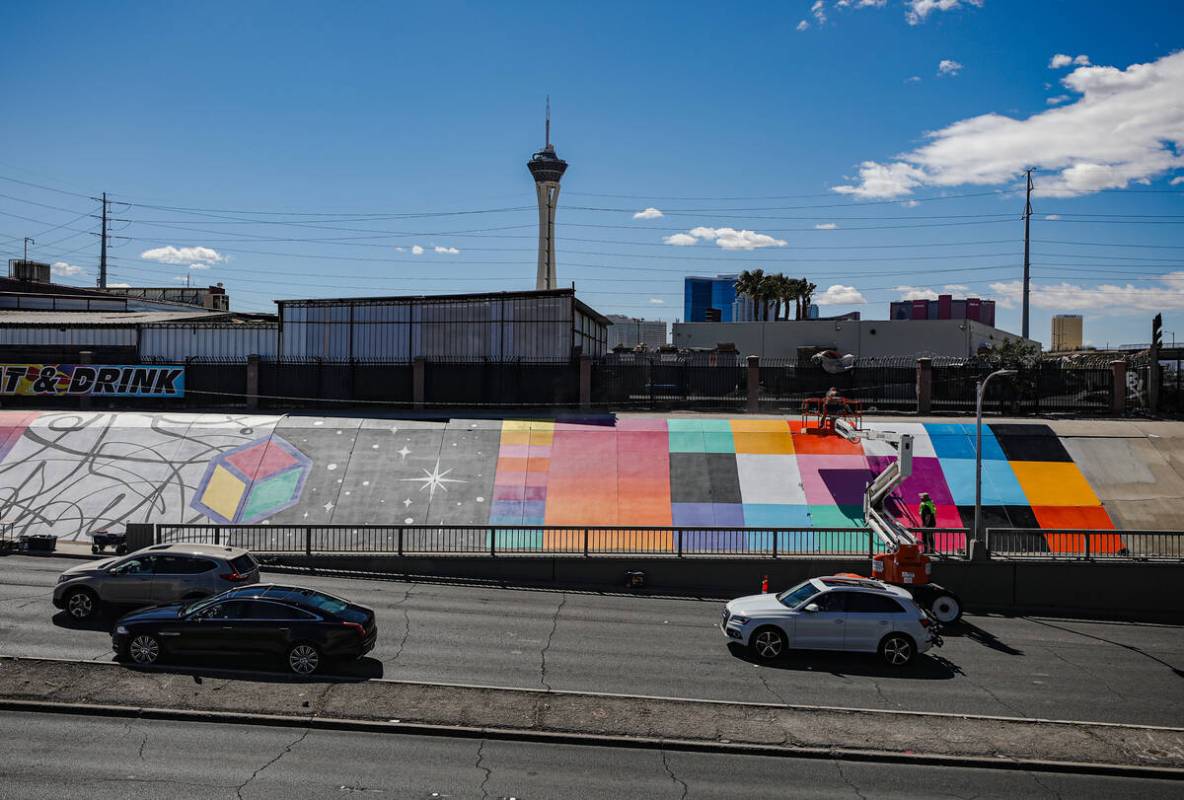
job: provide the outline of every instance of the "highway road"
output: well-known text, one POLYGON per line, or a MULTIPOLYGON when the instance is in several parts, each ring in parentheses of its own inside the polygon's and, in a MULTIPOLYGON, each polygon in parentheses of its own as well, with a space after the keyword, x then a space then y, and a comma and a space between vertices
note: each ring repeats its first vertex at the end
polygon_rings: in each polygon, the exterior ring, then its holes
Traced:
POLYGON ((709 798, 909 798, 1108 798, 1182 797, 1180 782, 938 767, 916 767, 820 760, 727 755, 299 729, 0 712, 0 798, 118 800, 178 798, 247 800, 351 797, 366 798, 534 799, 709 798))
MULTIPOLYGON (((320 577, 272 573, 264 579, 315 586, 375 608, 381 630, 374 656, 350 667, 356 674, 394 679, 730 700, 1169 725, 1180 725, 1184 679, 1184 632, 1180 627, 1030 618, 968 617, 966 625, 946 637, 946 646, 902 672, 893 672, 868 657, 826 654, 796 654, 773 666, 756 666, 727 649, 717 626, 721 603, 710 601, 320 577)), ((109 660, 109 623, 73 630, 49 600, 57 574, 75 561, 14 556, 0 560, 0 654, 109 660)))

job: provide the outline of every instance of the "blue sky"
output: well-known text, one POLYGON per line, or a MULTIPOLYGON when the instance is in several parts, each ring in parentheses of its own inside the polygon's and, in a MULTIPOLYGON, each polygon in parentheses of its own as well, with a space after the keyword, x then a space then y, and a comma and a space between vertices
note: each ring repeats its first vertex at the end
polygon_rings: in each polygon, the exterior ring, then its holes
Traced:
POLYGON ((1025 164, 1037 168, 1033 223, 1034 335, 1046 342, 1052 313, 1084 313, 1087 339, 1097 344, 1144 341, 1155 310, 1184 336, 1184 180, 1184 84, 1184 7, 1177 2, 1037 2, 926 0, 710 3, 314 3, 278 2, 3 4, 0 8, 0 89, 8 116, 0 134, 0 250, 18 256, 23 235, 37 239, 30 255, 57 263, 60 281, 93 285, 97 256, 90 196, 106 190, 117 202, 111 281, 143 285, 223 281, 239 310, 270 310, 272 298, 533 288, 535 266, 534 195, 525 160, 542 144, 543 97, 551 94, 557 152, 571 163, 560 197, 559 277, 598 310, 670 319, 681 316, 682 276, 761 267, 812 278, 830 313, 859 309, 869 318, 886 318, 889 300, 944 290, 997 299, 1001 327, 1018 332, 1023 229, 1018 175, 1025 164), (664 216, 634 220, 647 207, 664 216))

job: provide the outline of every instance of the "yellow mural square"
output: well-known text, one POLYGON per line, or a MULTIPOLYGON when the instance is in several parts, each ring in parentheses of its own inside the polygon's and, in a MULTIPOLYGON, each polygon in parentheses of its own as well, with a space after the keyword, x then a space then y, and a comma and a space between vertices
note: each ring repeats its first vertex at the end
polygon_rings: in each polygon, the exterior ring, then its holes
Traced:
POLYGON ((531 429, 529 436, 529 444, 535 446, 548 446, 552 444, 554 433, 553 429, 531 429))
POLYGON ((792 436, 787 427, 782 433, 764 432, 734 432, 732 436, 734 444, 734 451, 739 454, 765 454, 788 455, 795 453, 792 436))
POLYGON ((201 498, 201 502, 207 507, 227 519, 233 519, 246 488, 243 482, 219 464, 214 470, 208 482, 206 489, 201 498))
POLYGON ((790 429, 785 419, 731 419, 730 424, 731 430, 735 433, 789 433, 790 429))
POLYGON ((531 431, 549 431, 553 432, 555 428, 555 420, 533 420, 529 422, 531 431))
POLYGON ((501 445, 528 445, 530 442, 530 431, 526 429, 503 429, 500 440, 501 445))
POLYGON ((514 431, 529 431, 531 427, 531 420, 503 420, 502 428, 503 432, 514 431))
POLYGON ((1098 506, 1102 504, 1075 463, 1069 462, 1009 461, 1010 465, 1031 506, 1098 506))

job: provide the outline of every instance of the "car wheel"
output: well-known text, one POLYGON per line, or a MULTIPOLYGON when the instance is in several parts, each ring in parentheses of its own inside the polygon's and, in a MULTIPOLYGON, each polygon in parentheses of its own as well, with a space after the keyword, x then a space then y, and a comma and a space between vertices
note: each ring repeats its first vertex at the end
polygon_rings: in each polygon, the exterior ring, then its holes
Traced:
POLYGON ((137 634, 128 642, 127 649, 128 658, 137 665, 150 665, 155 663, 159 660, 161 653, 161 644, 152 634, 137 634))
POLYGON ((884 637, 879 646, 878 651, 880 656, 889 666, 897 668, 906 666, 911 662, 916 653, 916 647, 912 638, 905 634, 894 633, 884 637))
POLYGON ((288 666, 292 672, 301 675, 310 675, 316 672, 320 665, 321 657, 317 648, 313 645, 306 643, 299 643, 290 648, 288 655, 288 666))
POLYGON ((98 600, 95 594, 87 589, 77 589, 70 592, 65 599, 66 608, 71 618, 77 621, 83 621, 89 619, 96 613, 98 606, 98 600))
POLYGON ((942 593, 933 598, 930 604, 929 609, 938 622, 944 624, 952 624, 958 621, 962 615, 962 608, 959 600, 954 594, 942 593))
POLYGON ((92 554, 98 554, 100 550, 99 546, 97 545, 92 545, 91 550, 92 554))
POLYGON ((750 647, 753 653, 758 659, 767 661, 772 660, 784 654, 788 645, 787 636, 778 628, 769 626, 759 629, 753 633, 750 639, 750 647))

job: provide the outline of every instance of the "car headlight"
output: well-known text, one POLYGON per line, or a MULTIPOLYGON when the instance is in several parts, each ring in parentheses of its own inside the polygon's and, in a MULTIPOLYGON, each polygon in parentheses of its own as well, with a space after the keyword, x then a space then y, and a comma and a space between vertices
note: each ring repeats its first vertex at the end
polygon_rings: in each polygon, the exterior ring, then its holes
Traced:
POLYGON ((57 582, 60 583, 70 580, 74 576, 67 574, 59 575, 57 582))
POLYGON ((751 620, 747 617, 739 615, 734 615, 730 617, 729 622, 734 622, 738 625, 742 626, 748 623, 751 620))
POLYGON ((127 626, 118 625, 115 630, 116 634, 125 635, 129 633, 127 626))

